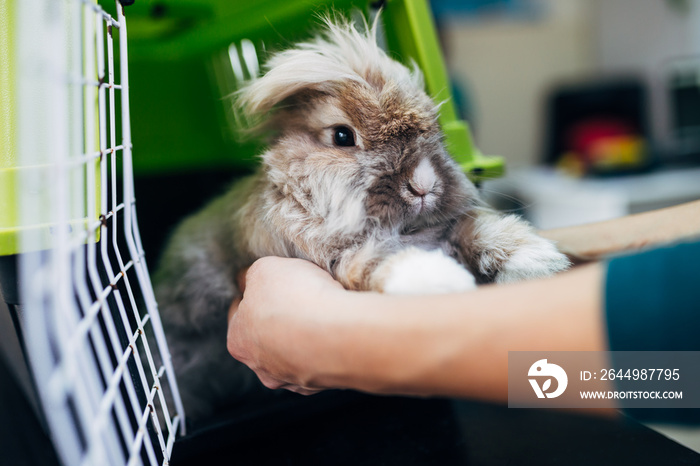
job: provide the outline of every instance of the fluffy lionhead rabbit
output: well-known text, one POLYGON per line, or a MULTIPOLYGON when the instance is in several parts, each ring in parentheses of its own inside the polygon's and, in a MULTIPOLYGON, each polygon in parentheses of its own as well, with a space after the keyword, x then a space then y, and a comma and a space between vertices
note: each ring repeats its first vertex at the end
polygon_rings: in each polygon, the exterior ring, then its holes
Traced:
POLYGON ((270 57, 264 75, 239 92, 239 103, 249 116, 259 117, 260 125, 274 134, 257 173, 234 184, 229 191, 183 222, 171 237, 156 275, 156 294, 187 414, 202 419, 236 398, 262 395, 266 391, 249 370, 229 356, 226 349, 227 310, 238 292, 235 276, 259 257, 271 255, 304 258, 327 270, 348 289, 396 293, 434 293, 470 290, 477 284, 514 281, 549 275, 567 268, 569 261, 519 217, 501 215, 483 206, 474 187, 447 153, 437 118, 438 107, 424 91, 421 73, 389 58, 376 44, 374 27, 361 33, 349 22, 328 20, 322 33, 314 39, 270 57))

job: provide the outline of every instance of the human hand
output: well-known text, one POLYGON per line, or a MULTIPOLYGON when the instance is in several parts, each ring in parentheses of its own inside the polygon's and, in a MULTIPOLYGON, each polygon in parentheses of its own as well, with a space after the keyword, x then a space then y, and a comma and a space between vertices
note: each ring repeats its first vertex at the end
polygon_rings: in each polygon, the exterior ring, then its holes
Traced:
POLYGON ((323 331, 324 318, 331 310, 326 304, 337 298, 339 293, 348 293, 329 274, 317 266, 304 260, 273 257, 266 257, 255 262, 239 280, 239 285, 244 297, 235 300, 230 309, 227 345, 229 353, 252 369, 266 387, 273 389, 282 388, 302 394, 313 394, 324 388, 316 378, 315 364, 322 360, 328 332, 323 331))

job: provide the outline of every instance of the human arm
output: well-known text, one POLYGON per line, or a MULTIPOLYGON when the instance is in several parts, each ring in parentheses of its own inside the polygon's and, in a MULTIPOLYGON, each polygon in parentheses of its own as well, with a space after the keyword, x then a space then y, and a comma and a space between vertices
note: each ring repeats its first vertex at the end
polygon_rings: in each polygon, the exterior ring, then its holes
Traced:
POLYGON ((460 294, 404 297, 346 291, 315 265, 295 259, 265 258, 253 264, 247 275, 243 300, 234 304, 229 322, 228 347, 232 355, 250 366, 267 386, 276 388, 281 386, 305 393, 324 388, 351 388, 374 393, 459 396, 503 402, 507 399, 507 364, 508 350, 593 351, 606 349, 606 333, 601 308, 602 266, 594 264, 546 279, 501 286, 485 286, 471 292, 460 294), (275 292, 268 291, 270 283, 275 283, 275 292))
POLYGON ((700 200, 671 207, 595 223, 540 231, 540 235, 556 242, 559 250, 572 257, 587 261, 600 259, 612 254, 641 249, 700 236, 700 200))

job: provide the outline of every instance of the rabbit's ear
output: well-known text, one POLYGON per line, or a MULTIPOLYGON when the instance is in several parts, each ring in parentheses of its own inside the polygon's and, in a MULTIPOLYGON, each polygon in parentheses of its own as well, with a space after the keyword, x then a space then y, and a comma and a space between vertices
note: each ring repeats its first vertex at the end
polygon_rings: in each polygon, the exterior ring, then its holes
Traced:
POLYGON ((268 118, 276 106, 287 99, 303 92, 312 91, 329 94, 336 94, 352 82, 379 91, 389 82, 400 88, 422 89, 423 84, 421 72, 415 67, 411 70, 388 57, 384 51, 376 44, 377 22, 370 26, 366 24, 363 31, 358 30, 353 23, 341 17, 324 17, 325 28, 312 40, 297 44, 294 48, 273 55, 266 64, 267 72, 241 89, 237 94, 237 107, 243 117, 255 127, 268 118))
POLYGON ((282 52, 274 56, 267 64, 269 71, 263 76, 252 82, 239 92, 238 104, 249 118, 265 115, 281 102, 303 91, 310 91, 331 92, 340 82, 361 81, 361 77, 354 73, 341 63, 335 62, 327 57, 315 51, 294 49, 282 52))

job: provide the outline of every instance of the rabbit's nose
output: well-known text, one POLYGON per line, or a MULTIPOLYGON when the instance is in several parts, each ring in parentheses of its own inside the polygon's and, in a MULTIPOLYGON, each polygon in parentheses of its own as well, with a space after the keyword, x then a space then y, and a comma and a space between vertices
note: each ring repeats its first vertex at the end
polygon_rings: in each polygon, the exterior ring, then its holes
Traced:
POLYGON ((427 159, 423 159, 417 166, 408 182, 407 188, 415 196, 423 197, 431 192, 437 180, 437 176, 431 163, 427 159))

